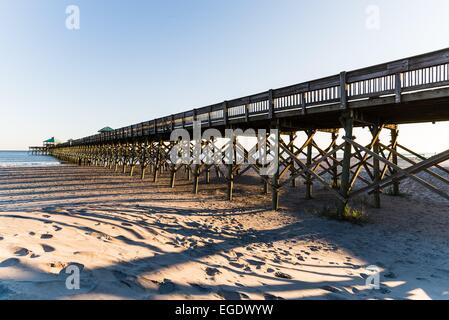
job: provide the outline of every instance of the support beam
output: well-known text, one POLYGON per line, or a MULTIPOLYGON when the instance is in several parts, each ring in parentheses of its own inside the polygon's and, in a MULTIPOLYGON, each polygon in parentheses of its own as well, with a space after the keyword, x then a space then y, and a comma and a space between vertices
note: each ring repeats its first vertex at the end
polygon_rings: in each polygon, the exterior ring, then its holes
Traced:
POLYGON ((198 194, 199 186, 199 181, 200 169, 200 165, 196 164, 195 164, 193 168, 193 179, 194 177, 193 186, 193 192, 196 196, 198 194))
MULTIPOLYGON (((333 156, 332 163, 332 177, 333 181, 332 186, 334 189, 338 189, 339 185, 338 184, 338 163, 339 163, 337 159, 337 151, 335 151, 332 156, 333 156)), ((335 146, 337 142, 338 135, 339 134, 334 131, 332 134, 332 146, 335 146)))
POLYGON ((227 197, 228 201, 232 201, 233 200, 234 182, 234 174, 233 170, 234 168, 233 164, 228 164, 227 167, 227 184, 228 182, 227 189, 227 197))
POLYGON ((191 170, 190 166, 186 166, 186 170, 187 180, 190 181, 191 181, 191 170))
POLYGON ((148 165, 147 161, 148 161, 147 157, 148 145, 148 141, 144 141, 146 142, 142 145, 141 144, 140 157, 140 161, 139 159, 140 165, 140 179, 144 180, 145 178, 145 173, 147 170, 147 165, 148 165))
MULTIPOLYGON (((379 136, 382 129, 382 127, 375 127, 372 132, 373 137, 374 141, 373 148, 373 152, 378 155, 379 155, 379 136)), ((380 162, 378 158, 374 157, 373 158, 374 183, 379 184, 380 180, 381 180, 380 167, 380 162)), ((376 208, 380 208, 381 206, 380 193, 380 189, 378 186, 375 190, 373 195, 374 199, 374 207, 376 208)))
POLYGON ((170 187, 173 188, 175 187, 176 174, 177 168, 176 170, 176 165, 172 164, 171 167, 171 174, 170 183, 170 187))
MULTIPOLYGON (((392 157, 392 162, 396 165, 398 165, 397 147, 398 145, 398 136, 399 132, 397 126, 396 126, 390 130, 391 134, 391 144, 392 148, 394 151, 392 157)), ((400 185, 398 181, 394 181, 393 186, 393 195, 395 196, 399 196, 400 194, 400 185)), ((393 169, 393 174, 397 174, 397 170, 393 169)))
POLYGON ((161 154, 162 144, 162 140, 161 140, 158 142, 157 149, 155 163, 154 167, 153 168, 153 181, 155 184, 158 180, 158 175, 160 168, 161 154))
MULTIPOLYGON (((311 140, 310 141, 307 147, 307 155, 306 164, 309 168, 312 163, 313 140, 313 137, 315 133, 313 130, 307 130, 306 133, 307 131, 308 140, 311 140)), ((306 174, 306 199, 310 200, 312 197, 313 186, 312 177, 309 171, 306 174)))
POLYGON ((371 192, 378 187, 383 188, 392 183, 392 181, 406 178, 410 178, 421 184, 421 185, 445 198, 449 201, 449 195, 442 190, 432 185, 428 182, 421 178, 416 175, 417 173, 434 166, 445 161, 449 160, 449 150, 428 159, 420 163, 410 167, 405 170, 382 157, 379 156, 352 140, 344 137, 345 142, 351 143, 354 147, 369 153, 380 161, 385 163, 389 166, 397 170, 398 173, 394 175, 387 178, 380 182, 380 186, 376 184, 361 189, 354 193, 353 195, 368 191, 371 192))
POLYGON ((210 166, 207 166, 205 173, 206 177, 206 184, 210 184, 210 166))
MULTIPOLYGON (((342 217, 349 198, 350 180, 351 163, 352 145, 349 141, 345 141, 344 148, 344 154, 342 162, 342 169, 341 180, 340 193, 344 200, 340 205, 339 209, 339 213, 342 217)), ((344 114, 341 118, 342 125, 344 130, 345 137, 348 139, 353 140, 353 126, 354 122, 352 112, 350 111, 344 114)))
MULTIPOLYGON (((294 153, 295 145, 294 147, 294 142, 296 137, 296 133, 295 132, 291 132, 293 133, 290 133, 290 140, 289 144, 291 149, 291 152, 294 153)), ((292 159, 290 171, 290 175, 293 175, 295 172, 295 167, 294 162, 292 159)), ((294 189, 296 186, 296 180, 294 177, 291 181, 291 185, 294 189)))
MULTIPOLYGON (((274 150, 274 155, 275 159, 273 159, 277 165, 274 173, 272 177, 271 189, 272 191, 272 209, 274 210, 278 210, 279 208, 279 192, 280 188, 279 184, 280 162, 280 140, 281 138, 279 132, 279 128, 277 125, 275 135, 273 143, 270 143, 270 150, 274 150)), ((268 143, 270 139, 267 139, 268 143)))
POLYGON ((123 157, 124 155, 122 166, 122 173, 125 174, 126 174, 127 165, 129 148, 128 144, 125 144, 124 149, 124 153, 123 157))

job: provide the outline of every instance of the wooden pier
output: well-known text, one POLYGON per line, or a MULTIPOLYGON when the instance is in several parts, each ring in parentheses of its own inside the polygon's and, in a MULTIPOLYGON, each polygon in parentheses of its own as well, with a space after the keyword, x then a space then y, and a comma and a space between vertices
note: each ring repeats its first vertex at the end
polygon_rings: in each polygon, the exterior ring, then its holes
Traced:
MULTIPOLYGON (((273 209, 279 209, 279 192, 287 186, 296 186, 299 181, 306 185, 305 198, 313 198, 313 186, 320 184, 327 188, 344 207, 350 199, 362 194, 372 194, 375 207, 380 207, 380 194, 386 190, 398 196, 401 180, 413 179, 423 187, 449 200, 449 195, 416 174, 424 172, 445 183, 449 182, 441 173, 448 175, 449 171, 438 165, 449 159, 449 150, 427 159, 400 143, 398 125, 402 124, 449 121, 449 48, 439 51, 335 75, 320 79, 231 100, 98 134, 51 147, 49 151, 54 157, 82 165, 99 165, 133 175, 136 167, 140 166, 140 175, 143 180, 150 173, 154 182, 161 173, 169 172, 171 187, 175 188, 177 171, 184 170, 191 181, 193 193, 198 193, 200 176, 204 175, 207 184, 213 171, 228 187, 227 199, 234 200, 233 189, 237 178, 251 170, 260 175, 261 192, 271 191, 273 209), (277 129, 278 144, 274 146, 268 132, 263 142, 270 148, 279 148, 276 154, 279 165, 272 176, 268 177, 261 174, 265 166, 261 161, 249 161, 249 153, 235 135, 228 140, 251 164, 240 164, 234 156, 230 160, 223 146, 221 157, 227 160, 226 166, 211 164, 203 159, 200 163, 179 164, 170 162, 170 154, 177 142, 169 139, 173 130, 186 129, 192 134, 194 122, 200 122, 202 132, 210 128, 225 137, 226 129, 277 129), (368 145, 359 144, 352 131, 356 127, 364 128, 372 137, 368 145), (329 135, 328 145, 320 145, 316 139, 318 132, 329 135), (301 131, 307 135, 306 142, 299 146, 294 142, 301 131), (389 141, 381 141, 381 134, 384 130, 390 133, 389 141), (397 164, 401 158, 411 165, 405 169, 397 164), (414 154, 421 161, 411 160, 403 154, 414 154), (342 143, 338 144, 339 132, 343 132, 342 143)), ((201 150, 215 146, 214 137, 201 139, 201 150)), ((449 137, 425 137, 443 139, 449 142, 449 137)), ((426 132, 416 132, 421 135, 426 136, 426 132)))
POLYGON ((48 155, 50 154, 49 149, 49 147, 45 146, 30 146, 29 149, 29 153, 33 155, 48 155))

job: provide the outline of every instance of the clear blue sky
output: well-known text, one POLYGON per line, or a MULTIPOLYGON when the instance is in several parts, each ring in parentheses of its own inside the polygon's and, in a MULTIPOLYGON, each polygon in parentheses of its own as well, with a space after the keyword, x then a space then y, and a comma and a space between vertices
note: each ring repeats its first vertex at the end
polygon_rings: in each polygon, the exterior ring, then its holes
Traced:
MULTIPOLYGON (((40 144, 43 139, 53 136, 63 140, 92 134, 104 126, 119 127, 241 96, 395 59, 449 47, 449 0, 384 0, 307 1, 293 0, 107 0, 77 0, 65 1, 43 0, 0 0, 0 149, 25 149, 30 145, 40 144), (81 30, 71 32, 65 28, 66 8, 69 4, 79 5, 81 13, 81 30), (368 5, 377 5, 380 10, 380 26, 379 30, 366 28, 368 5)), ((403 139, 409 139, 419 151, 427 152, 444 149, 446 138, 430 143, 415 138, 417 127, 403 128, 403 139)), ((432 126, 433 133, 449 136, 448 123, 432 126)))

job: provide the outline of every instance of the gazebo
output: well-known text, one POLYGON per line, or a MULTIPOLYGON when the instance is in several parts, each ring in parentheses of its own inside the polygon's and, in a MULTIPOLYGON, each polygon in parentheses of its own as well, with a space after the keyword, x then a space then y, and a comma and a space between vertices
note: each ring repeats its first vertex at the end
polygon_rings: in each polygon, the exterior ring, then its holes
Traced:
POLYGON ((44 141, 43 140, 43 145, 44 147, 53 146, 56 144, 56 141, 54 137, 53 137, 49 139, 48 139, 44 141))
POLYGON ((114 131, 115 130, 110 127, 105 127, 101 129, 97 132, 100 133, 105 133, 114 131))

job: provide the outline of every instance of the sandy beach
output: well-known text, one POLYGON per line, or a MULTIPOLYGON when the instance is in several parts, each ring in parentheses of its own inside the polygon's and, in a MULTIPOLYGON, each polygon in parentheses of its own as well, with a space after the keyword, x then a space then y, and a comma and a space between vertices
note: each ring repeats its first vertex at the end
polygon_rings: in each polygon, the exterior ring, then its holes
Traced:
POLYGON ((104 168, 65 165, 54 167, 18 168, 0 168, 0 299, 302 299, 449 299, 449 207, 446 201, 435 198, 408 181, 403 184, 404 197, 382 196, 383 209, 365 208, 371 221, 361 226, 326 219, 316 214, 316 210, 332 200, 332 196, 317 184, 312 201, 304 201, 304 184, 282 193, 282 210, 275 212, 270 209, 270 196, 261 194, 260 182, 248 176, 236 182, 235 202, 225 202, 226 186, 213 176, 211 185, 201 183, 199 196, 194 198, 188 181, 180 179, 174 193, 168 186, 168 177, 164 174, 158 183, 112 172, 104 168), (81 270, 81 290, 68 290, 65 285, 66 267, 76 264, 81 270), (381 290, 372 290, 365 285, 371 264, 380 267, 381 290))

